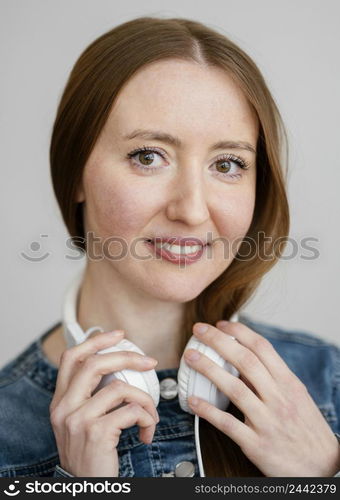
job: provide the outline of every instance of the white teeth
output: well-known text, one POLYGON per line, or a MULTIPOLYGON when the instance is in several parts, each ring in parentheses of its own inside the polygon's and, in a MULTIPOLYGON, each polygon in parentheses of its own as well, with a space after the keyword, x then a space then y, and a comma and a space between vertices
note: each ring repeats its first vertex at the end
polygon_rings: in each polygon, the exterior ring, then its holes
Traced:
POLYGON ((202 249, 202 245, 186 246, 171 245, 167 242, 163 243, 155 242, 154 245, 158 248, 163 248, 175 254, 182 255, 192 254, 202 249))

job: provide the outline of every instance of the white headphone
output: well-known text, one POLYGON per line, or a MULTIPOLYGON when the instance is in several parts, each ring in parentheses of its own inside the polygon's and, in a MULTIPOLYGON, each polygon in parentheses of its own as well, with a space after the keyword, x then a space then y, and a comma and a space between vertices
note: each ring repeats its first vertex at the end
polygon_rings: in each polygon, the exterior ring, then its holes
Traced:
MULTIPOLYGON (((221 410, 225 410, 229 404, 229 398, 216 387, 209 379, 187 365, 182 355, 177 377, 179 403, 183 411, 194 414, 188 403, 188 396, 195 395, 207 401, 221 410)), ((103 328, 95 325, 84 332, 77 321, 77 310, 78 294, 83 278, 83 270, 72 282, 66 291, 64 298, 62 319, 64 335, 68 348, 83 342, 93 332, 98 330, 104 332, 103 328)), ((155 369, 147 370, 142 372, 130 369, 126 369, 102 377, 101 381, 94 392, 96 392, 116 378, 143 390, 151 395, 156 407, 158 406, 160 395, 159 381, 155 369)), ((198 341, 196 337, 192 336, 186 345, 185 349, 192 348, 198 350, 234 376, 239 376, 238 370, 208 346, 198 341)), ((127 339, 123 339, 114 346, 101 350, 98 354, 121 351, 133 351, 145 355, 141 349, 127 339)), ((198 422, 199 417, 195 413, 195 439, 200 475, 201 477, 205 477, 201 454, 199 439, 198 422)), ((236 312, 229 321, 238 321, 238 314, 236 312)))

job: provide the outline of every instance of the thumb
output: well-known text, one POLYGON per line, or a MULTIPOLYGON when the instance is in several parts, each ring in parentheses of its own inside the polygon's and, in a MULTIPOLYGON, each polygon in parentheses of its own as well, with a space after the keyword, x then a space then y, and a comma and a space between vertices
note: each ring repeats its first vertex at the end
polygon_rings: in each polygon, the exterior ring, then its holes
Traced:
POLYGON ((104 332, 103 328, 99 326, 95 326, 88 328, 84 334, 85 338, 85 339, 90 338, 92 338, 98 336, 99 334, 104 332))

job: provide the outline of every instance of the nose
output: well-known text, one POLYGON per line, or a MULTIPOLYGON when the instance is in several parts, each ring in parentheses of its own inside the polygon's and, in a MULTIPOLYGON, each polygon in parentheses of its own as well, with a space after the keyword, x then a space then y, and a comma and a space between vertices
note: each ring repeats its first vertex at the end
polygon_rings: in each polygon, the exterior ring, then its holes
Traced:
POLYGON ((207 201, 207 194, 203 176, 197 173, 197 169, 188 167, 187 169, 183 168, 170 188, 169 200, 167 204, 167 217, 173 221, 180 221, 189 226, 193 226, 203 224, 210 216, 207 201))

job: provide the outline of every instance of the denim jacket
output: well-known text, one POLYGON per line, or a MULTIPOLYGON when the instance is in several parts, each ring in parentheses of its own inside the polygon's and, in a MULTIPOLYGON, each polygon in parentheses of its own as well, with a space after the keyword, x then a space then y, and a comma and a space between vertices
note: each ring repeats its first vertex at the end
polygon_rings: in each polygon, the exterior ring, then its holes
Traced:
MULTIPOLYGON (((74 477, 60 466, 58 452, 49 416, 49 406, 54 393, 58 369, 51 364, 42 351, 42 341, 62 322, 58 322, 28 345, 22 352, 4 366, 0 371, 0 477, 33 476, 74 477)), ((240 315, 239 321, 246 325, 269 340, 277 352, 305 385, 335 435, 340 439, 340 347, 324 340, 308 332, 289 330, 252 320, 248 316, 240 315)), ((157 408, 160 418, 151 444, 145 444, 138 439, 139 427, 135 425, 122 431, 117 449, 119 458, 119 477, 146 477, 173 476, 176 465, 184 460, 190 462, 194 467, 193 476, 200 477, 196 452, 194 430, 194 416, 181 410, 177 396, 171 399, 161 398, 157 408)), ((171 377, 176 379, 177 369, 156 370, 160 383, 164 378, 171 377)))

